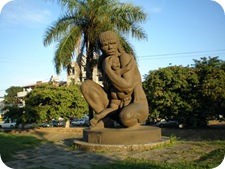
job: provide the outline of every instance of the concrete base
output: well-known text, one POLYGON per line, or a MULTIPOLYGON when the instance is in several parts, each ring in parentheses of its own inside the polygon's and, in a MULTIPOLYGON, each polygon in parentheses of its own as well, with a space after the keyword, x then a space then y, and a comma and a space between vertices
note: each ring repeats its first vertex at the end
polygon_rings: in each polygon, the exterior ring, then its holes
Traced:
POLYGON ((137 126, 139 127, 125 128, 113 128, 93 129, 87 129, 83 131, 83 141, 88 143, 101 144, 106 144, 117 145, 124 144, 122 145, 133 144, 142 144, 152 142, 156 142, 161 140, 161 129, 157 127, 143 126, 137 126))
POLYGON ((74 143, 77 149, 89 152, 120 152, 125 151, 123 152, 130 151, 143 151, 150 150, 156 147, 169 144, 170 142, 170 138, 166 137, 161 137, 163 138, 159 141, 155 142, 151 142, 143 144, 129 144, 125 145, 121 144, 116 145, 104 144, 100 144, 88 143, 78 139, 74 140, 74 143))
POLYGON ((161 145, 170 143, 170 139, 166 137, 162 137, 161 134, 161 129, 157 127, 143 126, 138 126, 140 127, 126 128, 114 128, 92 129, 85 129, 83 132, 83 139, 81 140, 75 140, 74 143, 77 148, 81 150, 88 151, 99 151, 97 152, 104 151, 109 151, 113 152, 118 151, 127 151, 140 150, 153 149, 151 148, 161 145))

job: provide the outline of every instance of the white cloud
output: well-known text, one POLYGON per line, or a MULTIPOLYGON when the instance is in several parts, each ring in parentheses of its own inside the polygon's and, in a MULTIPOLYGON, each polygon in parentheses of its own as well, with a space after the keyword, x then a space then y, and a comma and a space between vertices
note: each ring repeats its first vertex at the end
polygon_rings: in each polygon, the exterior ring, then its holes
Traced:
POLYGON ((45 23, 43 24, 47 23, 49 16, 50 18, 51 13, 47 10, 37 10, 33 11, 29 10, 28 11, 24 11, 20 13, 22 14, 19 16, 18 15, 18 19, 25 21, 23 22, 36 23, 40 24, 45 23))
POLYGON ((21 24, 26 25, 39 24, 44 24, 48 23, 50 18, 51 18, 51 12, 47 9, 43 9, 39 6, 37 4, 39 3, 32 0, 14 0, 2 13, 1 15, 5 22, 12 24, 21 24))
POLYGON ((2 9, 7 3, 8 3, 13 0, 1 0, 0 3, 0 14, 2 9))
POLYGON ((162 8, 156 7, 154 7, 150 9, 151 12, 156 13, 161 13, 162 12, 162 8))

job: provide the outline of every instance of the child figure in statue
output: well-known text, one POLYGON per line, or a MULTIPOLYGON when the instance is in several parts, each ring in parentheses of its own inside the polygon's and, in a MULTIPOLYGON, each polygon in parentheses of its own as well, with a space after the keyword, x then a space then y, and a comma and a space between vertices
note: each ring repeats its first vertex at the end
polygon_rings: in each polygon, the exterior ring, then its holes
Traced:
MULTIPOLYGON (((92 119, 90 121, 91 126, 96 126, 97 122, 102 119, 110 113, 112 113, 120 107, 124 106, 128 105, 127 104, 131 99, 131 93, 125 93, 117 89, 112 85, 110 89, 111 91, 111 101, 109 106, 110 107, 103 110, 103 111, 98 114, 92 119)), ((109 59, 111 59, 111 63, 112 63, 111 67, 119 77, 123 76, 123 74, 130 70, 132 66, 132 62, 128 63, 129 64, 121 68, 120 61, 118 57, 119 56, 110 56, 109 59)))

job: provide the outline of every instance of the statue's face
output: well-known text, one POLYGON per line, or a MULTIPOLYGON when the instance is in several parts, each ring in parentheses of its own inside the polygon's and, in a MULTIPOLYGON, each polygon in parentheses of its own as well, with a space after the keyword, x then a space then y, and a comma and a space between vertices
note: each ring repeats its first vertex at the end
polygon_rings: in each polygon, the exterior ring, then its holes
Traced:
POLYGON ((112 68, 113 70, 117 70, 120 69, 120 63, 118 57, 115 61, 115 58, 112 63, 112 68))
POLYGON ((119 54, 118 53, 118 44, 116 39, 112 37, 106 37, 102 40, 101 44, 101 48, 102 52, 106 54, 107 56, 111 56, 119 54))

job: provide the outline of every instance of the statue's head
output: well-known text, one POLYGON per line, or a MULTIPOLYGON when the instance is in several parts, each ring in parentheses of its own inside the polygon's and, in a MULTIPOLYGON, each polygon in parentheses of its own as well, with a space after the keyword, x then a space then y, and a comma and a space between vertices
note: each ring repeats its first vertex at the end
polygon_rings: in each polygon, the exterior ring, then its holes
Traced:
POLYGON ((99 34, 99 40, 100 44, 105 43, 103 42, 109 39, 115 39, 119 44, 119 40, 118 37, 116 33, 112 31, 105 31, 107 32, 103 32, 99 34))
POLYGON ((100 33, 99 38, 99 44, 101 49, 104 54, 108 56, 116 54, 116 52, 119 53, 117 52, 121 53, 121 51, 120 42, 118 37, 116 33, 112 31, 108 31, 100 33))

